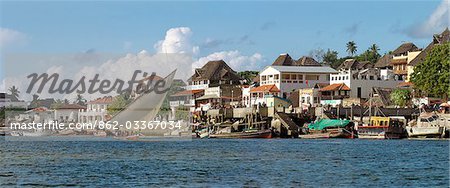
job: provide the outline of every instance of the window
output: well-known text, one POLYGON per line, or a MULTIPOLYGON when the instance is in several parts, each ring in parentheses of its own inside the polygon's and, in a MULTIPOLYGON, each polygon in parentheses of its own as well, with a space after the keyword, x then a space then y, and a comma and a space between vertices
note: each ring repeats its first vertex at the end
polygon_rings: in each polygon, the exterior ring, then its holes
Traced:
POLYGON ((266 80, 266 76, 261 76, 261 80, 264 81, 266 80))
POLYGON ((282 78, 283 80, 287 80, 290 79, 290 75, 288 74, 282 74, 282 78))
POLYGON ((275 74, 277 75, 274 75, 274 79, 278 80, 279 78, 279 74, 275 74))
POLYGON ((303 75, 299 74, 297 76, 299 80, 303 80, 303 75))
POLYGON ((319 76, 317 75, 306 75, 306 80, 318 80, 319 76))
POLYGON ((292 74, 294 75, 291 75, 291 79, 296 80, 297 79, 297 75, 296 74, 292 74))
POLYGON ((374 76, 370 76, 370 80, 374 80, 374 76))

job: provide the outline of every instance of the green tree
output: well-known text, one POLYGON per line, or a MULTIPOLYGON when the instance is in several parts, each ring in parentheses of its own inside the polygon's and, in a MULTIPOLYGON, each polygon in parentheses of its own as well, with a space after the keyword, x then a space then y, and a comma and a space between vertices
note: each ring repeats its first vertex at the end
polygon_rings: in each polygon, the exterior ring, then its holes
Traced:
POLYGON ((238 75, 245 79, 247 83, 252 83, 254 78, 260 73, 257 71, 244 71, 242 72, 238 72, 238 75))
POLYGON ((411 76, 411 80, 414 84, 414 87, 418 89, 427 95, 438 97, 443 97, 447 101, 450 94, 450 42, 435 46, 431 51, 425 58, 423 62, 414 67, 414 71, 411 76))
POLYGON ((349 41, 346 45, 347 49, 346 51, 348 52, 350 56, 354 56, 354 55, 357 51, 357 47, 355 42, 353 41, 349 41))
POLYGON ((16 86, 13 86, 9 88, 10 94, 14 97, 18 99, 19 97, 20 92, 16 86))
POLYGON ((390 94, 390 98, 393 103, 398 106, 403 107, 410 103, 411 97, 411 91, 407 89, 396 89, 390 94))
POLYGON ((378 50, 379 51, 380 50, 378 46, 376 44, 372 44, 369 48, 370 52, 375 56, 379 56, 378 50))
MULTIPOLYGON (((328 49, 325 53, 324 53, 322 58, 324 63, 329 65, 333 67, 335 67, 332 65, 335 65, 338 61, 338 52, 333 50, 328 49)), ((336 67, 339 66, 338 64, 336 67)))
POLYGON ((109 114, 113 116, 117 114, 117 113, 121 111, 130 103, 130 99, 127 100, 125 95, 121 95, 123 94, 115 96, 112 102, 108 107, 107 110, 109 114))

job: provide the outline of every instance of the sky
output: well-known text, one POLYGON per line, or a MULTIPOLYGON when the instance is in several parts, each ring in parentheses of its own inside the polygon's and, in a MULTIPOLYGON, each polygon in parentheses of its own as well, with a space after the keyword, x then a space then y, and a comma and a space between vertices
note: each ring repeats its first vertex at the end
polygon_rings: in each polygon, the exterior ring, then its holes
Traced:
MULTIPOLYGON (((347 56, 345 45, 348 41, 355 41, 359 52, 363 52, 372 44, 378 44, 381 54, 393 50, 403 42, 412 42, 422 49, 431 41, 433 34, 442 32, 449 23, 449 0, 439 1, 347 1, 238 1, 226 2, 188 1, 176 2, 142 1, 124 2, 116 1, 76 2, 34 1, 30 2, 0 1, 0 46, 2 57, 9 53, 110 53, 137 54, 141 52, 150 53, 187 53, 192 54, 195 66, 201 66, 209 60, 224 59, 234 70, 260 70, 274 61, 279 54, 288 53, 295 59, 308 54, 314 49, 330 49, 338 51, 340 56, 347 56)), ((5 77, 7 70, 1 60, 0 79, 5 77)))

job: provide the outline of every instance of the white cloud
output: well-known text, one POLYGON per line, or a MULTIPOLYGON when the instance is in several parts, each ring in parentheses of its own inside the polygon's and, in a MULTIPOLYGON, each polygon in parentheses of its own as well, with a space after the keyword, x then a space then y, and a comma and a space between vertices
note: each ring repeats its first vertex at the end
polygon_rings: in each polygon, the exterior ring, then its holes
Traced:
POLYGON ((25 38, 25 35, 22 33, 21 32, 6 28, 0 28, 0 48, 2 48, 2 49, 10 45, 17 43, 23 42, 25 38))
POLYGON ((196 68, 201 67, 209 61, 218 60, 223 60, 233 69, 237 71, 251 70, 255 70, 259 69, 258 64, 259 63, 263 61, 263 58, 261 54, 257 53, 253 54, 254 55, 248 56, 242 55, 239 51, 235 50, 233 51, 226 51, 216 52, 204 57, 199 58, 196 62, 193 63, 193 67, 196 68))
POLYGON ((445 28, 449 26, 450 22, 449 6, 449 2, 450 0, 443 0, 442 2, 428 18, 428 19, 421 23, 414 26, 412 26, 406 30, 407 34, 413 37, 423 38, 424 37, 428 38, 432 36, 434 34, 442 32, 445 28))
POLYGON ((179 53, 196 54, 200 51, 198 46, 193 46, 191 43, 190 39, 193 33, 189 27, 178 27, 176 28, 172 28, 170 29, 166 32, 165 39, 160 41, 156 44, 154 46, 158 53, 179 53))
MULTIPOLYGON (((22 99, 31 100, 31 95, 36 92, 36 88, 29 94, 25 93, 30 80, 26 78, 28 70, 35 71, 39 74, 43 72, 50 73, 60 73, 59 84, 64 79, 73 79, 76 84, 84 75, 87 88, 90 84, 88 81, 98 74, 101 80, 107 79, 111 81, 118 79, 126 81, 130 80, 135 70, 139 70, 144 71, 150 74, 153 72, 160 76, 165 76, 176 69, 177 71, 176 78, 180 78, 185 80, 192 75, 193 68, 201 67, 209 61, 214 60, 224 60, 232 68, 237 71, 248 70, 259 70, 258 64, 264 61, 262 55, 258 53, 251 55, 245 55, 237 50, 216 52, 194 60, 190 54, 198 52, 198 47, 192 45, 190 41, 193 32, 188 28, 182 27, 180 28, 173 28, 167 31, 165 39, 158 42, 155 46, 158 52, 166 52, 171 54, 161 53, 152 54, 144 50, 137 53, 129 53, 125 55, 115 56, 108 58, 88 58, 90 63, 74 63, 86 58, 79 58, 80 54, 57 57, 51 56, 43 58, 44 64, 31 64, 28 66, 41 66, 31 69, 23 70, 23 75, 19 74, 4 79, 0 85, 0 90, 14 85, 20 89, 22 99), (44 65, 49 67, 42 67, 44 65)), ((42 98, 50 97, 57 98, 64 98, 72 101, 75 97, 76 93, 65 95, 43 93, 38 95, 42 98)), ((89 100, 101 96, 99 93, 93 94, 85 94, 82 95, 89 100)), ((90 55, 95 54, 95 57, 104 55, 97 52, 90 51, 86 55, 90 55)), ((37 58, 30 57, 30 62, 37 61, 37 58)), ((138 76, 138 80, 142 78, 142 73, 138 76)), ((114 95, 117 93, 112 93, 108 95, 114 95)), ((44 89, 45 92, 49 90, 44 89)))

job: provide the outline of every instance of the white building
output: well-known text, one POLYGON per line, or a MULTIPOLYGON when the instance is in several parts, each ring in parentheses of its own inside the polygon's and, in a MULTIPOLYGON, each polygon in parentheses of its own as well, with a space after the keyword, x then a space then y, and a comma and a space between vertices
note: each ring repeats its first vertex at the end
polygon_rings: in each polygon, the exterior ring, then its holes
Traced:
POLYGON ((108 105, 112 104, 113 99, 110 95, 105 97, 101 98, 88 102, 87 107, 88 108, 80 110, 78 120, 81 122, 85 122, 92 123, 97 120, 98 121, 105 121, 107 115, 107 111, 108 105))
POLYGON ((314 87, 313 86, 318 83, 330 83, 330 74, 338 73, 335 69, 325 66, 267 66, 264 70, 260 72, 260 86, 269 85, 275 85, 280 91, 278 96, 285 98, 287 98, 291 92, 297 89, 314 87))
POLYGON ((78 122, 78 116, 80 111, 86 109, 86 108, 87 107, 76 104, 63 104, 63 105, 54 109, 54 119, 60 122, 78 122))
POLYGON ((371 69, 357 70, 343 70, 336 74, 332 74, 330 77, 330 84, 334 84, 343 83, 351 88, 350 95, 351 98, 361 98, 368 99, 373 87, 390 88, 395 88, 398 84, 404 82, 400 80, 396 80, 392 72, 383 72, 389 75, 382 76, 380 69, 370 68, 371 69))

